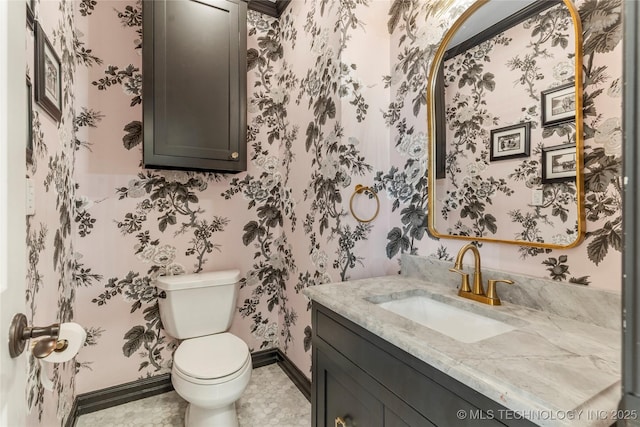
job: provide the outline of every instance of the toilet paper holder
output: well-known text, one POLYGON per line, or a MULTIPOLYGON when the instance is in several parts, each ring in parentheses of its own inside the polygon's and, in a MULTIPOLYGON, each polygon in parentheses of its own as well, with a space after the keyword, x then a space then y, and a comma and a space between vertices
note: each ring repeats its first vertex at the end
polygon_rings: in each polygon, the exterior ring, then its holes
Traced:
POLYGON ((38 341, 34 346, 32 352, 36 358, 43 358, 49 355, 55 351, 59 352, 65 350, 68 345, 67 340, 58 340, 60 329, 60 325, 57 323, 46 327, 28 326, 27 319, 24 314, 18 313, 13 317, 9 332, 9 353, 12 358, 19 356, 24 350, 27 340, 32 338, 47 337, 38 341))

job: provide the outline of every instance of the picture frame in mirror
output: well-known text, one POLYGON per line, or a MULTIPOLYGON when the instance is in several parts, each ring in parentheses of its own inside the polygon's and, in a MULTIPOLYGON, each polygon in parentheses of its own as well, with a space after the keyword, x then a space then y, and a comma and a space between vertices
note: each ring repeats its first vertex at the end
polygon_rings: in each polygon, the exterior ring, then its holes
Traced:
POLYGON ((62 89, 61 62, 53 46, 48 39, 40 24, 36 21, 35 26, 35 102, 57 122, 61 120, 62 100, 62 89))
POLYGON ((542 123, 542 127, 554 126, 566 122, 575 120, 575 114, 576 108, 575 104, 576 100, 575 83, 572 82, 548 89, 541 92, 541 101, 542 123))
POLYGON ((524 122, 514 125, 490 130, 490 162, 530 156, 530 144, 531 122, 524 122))
POLYGON ((575 144, 569 143, 560 145, 542 148, 542 183, 546 184, 570 181, 575 180, 577 175, 577 156, 575 144))

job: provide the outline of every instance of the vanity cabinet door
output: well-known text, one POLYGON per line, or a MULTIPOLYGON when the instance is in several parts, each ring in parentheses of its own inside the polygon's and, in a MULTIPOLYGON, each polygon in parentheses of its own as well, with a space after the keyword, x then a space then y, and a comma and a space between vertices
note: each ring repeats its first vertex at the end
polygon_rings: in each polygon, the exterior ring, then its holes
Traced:
POLYGON ((385 407, 384 422, 384 427, 412 427, 405 422, 396 414, 389 409, 385 407))
POLYGON ((355 426, 384 427, 383 405, 365 389, 356 382, 334 362, 322 352, 318 352, 316 360, 320 368, 317 372, 318 392, 324 398, 320 399, 322 403, 317 412, 317 418, 315 426, 334 427, 342 427, 340 419, 349 427, 355 426))
POLYGON ((334 426, 334 417, 348 414, 349 407, 339 406, 339 402, 347 402, 355 407, 370 411, 373 420, 353 426, 418 427, 438 426, 443 427, 534 427, 533 423, 524 419, 495 420, 490 414, 497 414, 505 408, 440 371, 410 355, 314 301, 312 311, 313 337, 313 378, 312 397, 313 427, 334 426), (349 392, 359 398, 360 403, 350 403, 349 392), (327 411, 336 406, 334 413, 327 411))
POLYGON ((246 2, 239 0, 144 0, 143 5, 143 62, 144 167, 238 172, 246 169, 246 2))

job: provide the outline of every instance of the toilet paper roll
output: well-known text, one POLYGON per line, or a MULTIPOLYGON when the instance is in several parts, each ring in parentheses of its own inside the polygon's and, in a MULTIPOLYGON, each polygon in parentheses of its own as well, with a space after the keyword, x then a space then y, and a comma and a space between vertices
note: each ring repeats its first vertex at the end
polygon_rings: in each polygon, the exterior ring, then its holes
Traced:
POLYGON ((52 364, 45 363, 41 363, 40 359, 36 359, 36 363, 40 364, 40 381, 44 389, 50 392, 54 391, 55 385, 51 377, 51 373, 49 372, 49 368, 52 364))
POLYGON ((53 351, 52 353, 41 360, 45 362, 54 363, 62 363, 70 360, 75 357, 84 344, 86 339, 86 332, 83 327, 76 323, 69 322, 60 324, 58 340, 66 340, 68 344, 64 350, 58 351, 53 351))

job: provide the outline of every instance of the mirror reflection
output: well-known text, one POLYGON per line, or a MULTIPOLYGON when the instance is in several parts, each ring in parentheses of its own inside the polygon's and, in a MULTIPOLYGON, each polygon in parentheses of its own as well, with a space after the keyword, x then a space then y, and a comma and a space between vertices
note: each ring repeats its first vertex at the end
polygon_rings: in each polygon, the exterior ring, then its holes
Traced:
POLYGON ((524 251, 535 251, 534 247, 567 247, 577 245, 583 235, 581 190, 582 134, 581 94, 576 92, 576 85, 581 86, 581 76, 576 76, 575 69, 581 69, 581 29, 573 6, 559 1, 514 1, 492 0, 478 3, 466 12, 447 35, 433 65, 430 83, 430 150, 432 162, 430 169, 430 229, 436 236, 481 240, 494 240, 522 245, 524 251))

